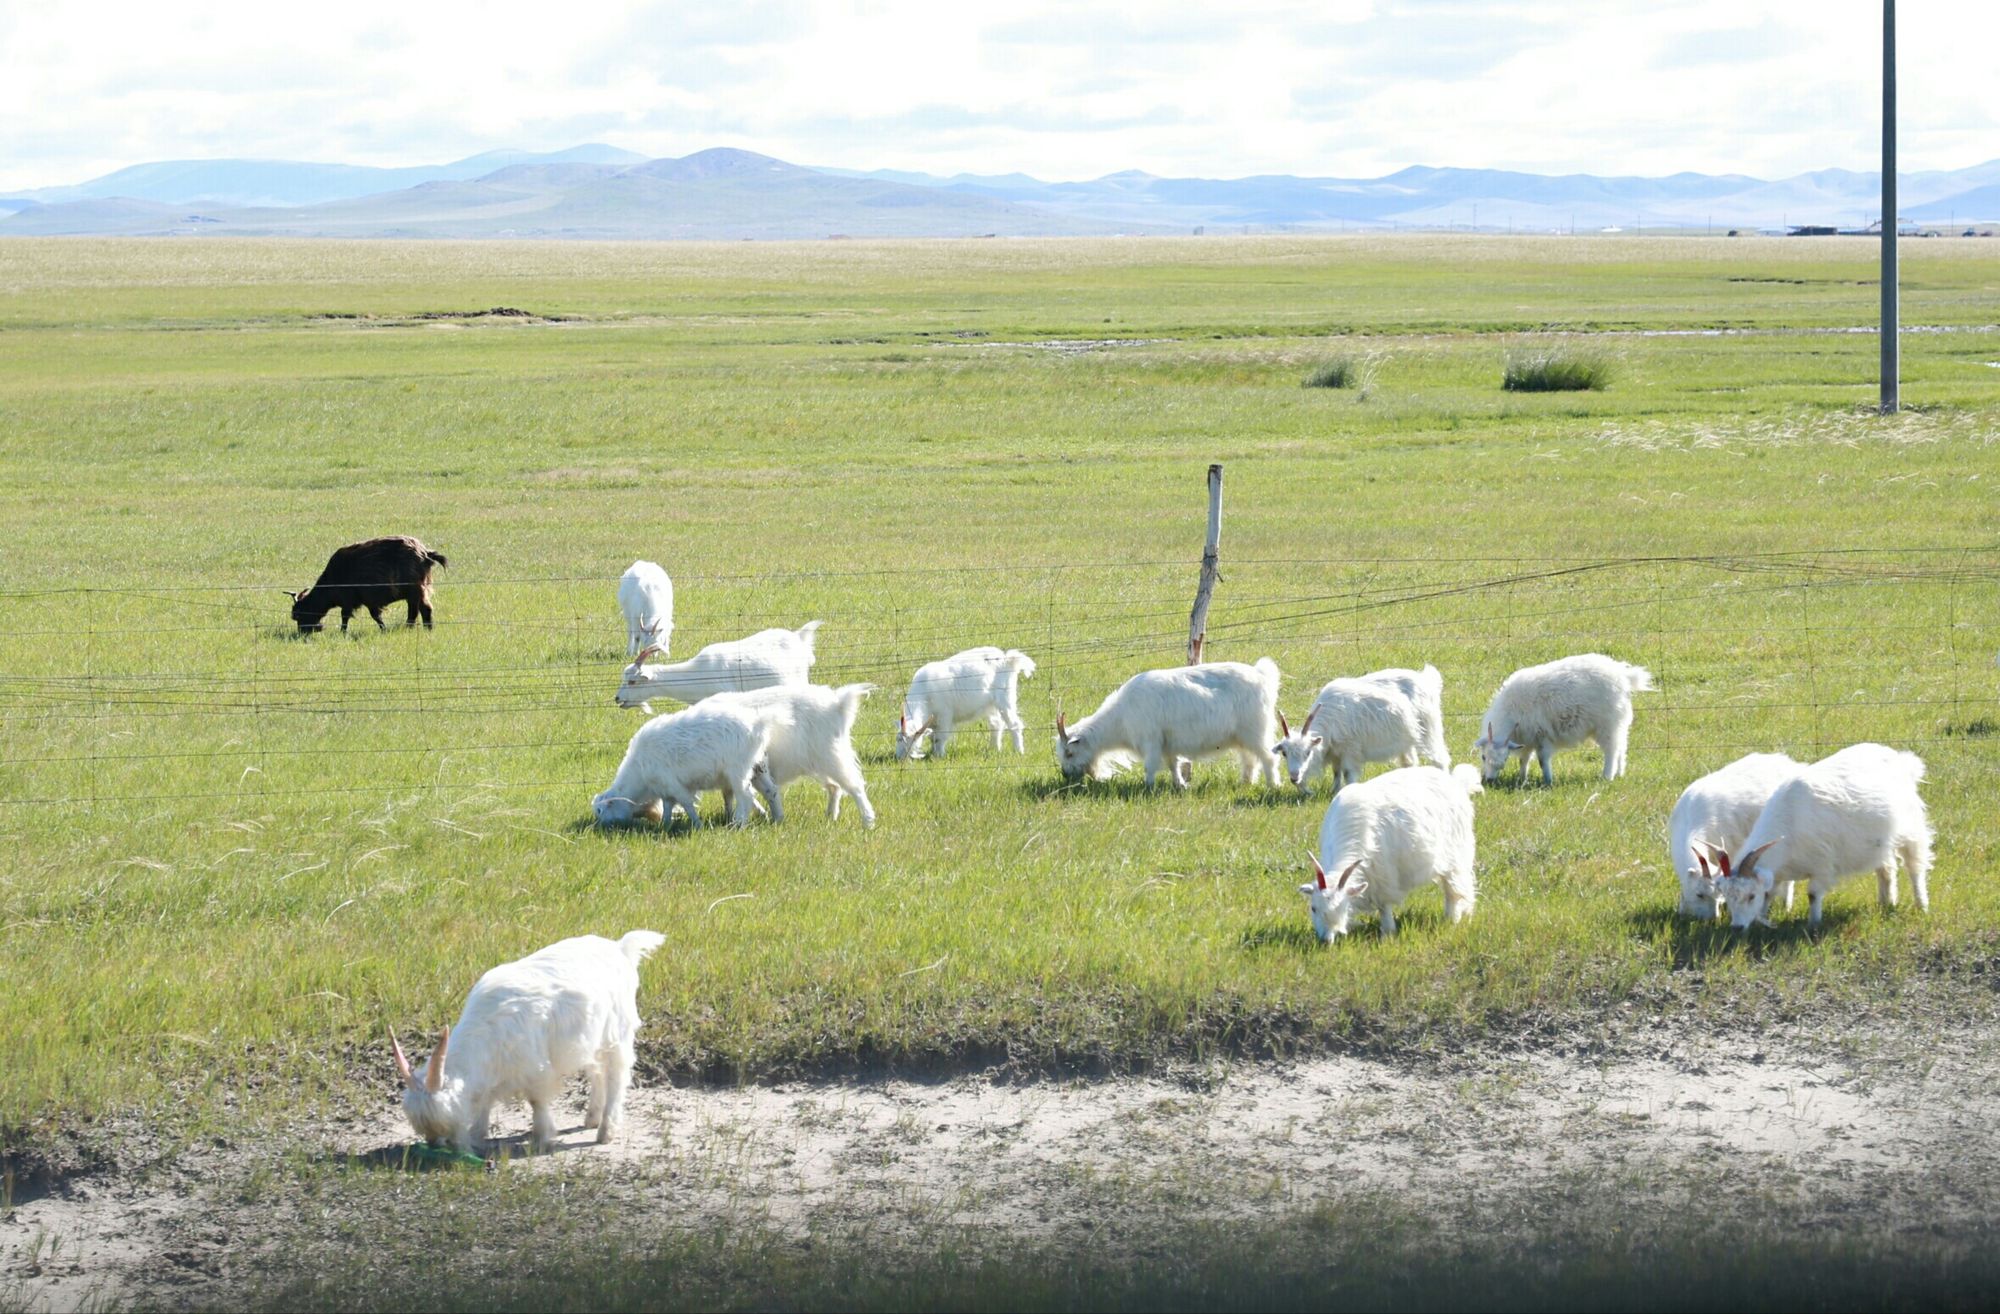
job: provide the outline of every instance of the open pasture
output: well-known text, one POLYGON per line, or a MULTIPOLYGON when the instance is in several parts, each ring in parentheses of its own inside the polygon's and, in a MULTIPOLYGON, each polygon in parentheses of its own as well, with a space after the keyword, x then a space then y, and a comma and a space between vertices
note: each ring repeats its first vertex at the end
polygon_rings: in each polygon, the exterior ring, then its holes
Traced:
POLYGON ((1 1137, 30 1154, 103 1114, 154 1109, 185 1129, 350 1109, 387 1091, 385 1029, 433 1035, 483 968, 568 934, 658 928, 669 944, 643 971, 641 1077, 942 1069, 1006 1058, 1025 1071, 1138 1067, 1168 1056, 1430 1048, 1487 1032, 1521 1036, 1638 1008, 1715 1021, 1895 1007, 1946 1010, 1990 965, 2000 913, 1992 781, 2000 760, 2000 327, 2000 251, 1976 240, 1913 243, 1905 257, 1905 415, 1872 416, 1872 258, 1862 241, 1270 239, 687 246, 19 241, 0 244, 0 725, 1 1137), (1480 709, 1510 669, 1592 649, 1649 667, 1625 780, 1602 783, 1594 749, 1559 757, 1554 790, 1497 788, 1478 800, 1480 910, 1448 930, 1433 892, 1411 902, 1399 940, 1314 944, 1296 888, 1326 799, 1237 785, 1233 766, 1201 766, 1190 794, 1058 785, 1049 727, 1183 648, 1211 459, 1227 465, 1223 573, 1209 629, 1212 658, 1278 660, 1294 718, 1329 676, 1432 661, 1443 671, 1451 751, 1469 761, 1480 709), (611 704, 625 649, 614 586, 635 556, 662 562, 678 590, 673 656, 762 627, 822 619, 817 678, 879 684, 856 731, 881 824, 829 823, 801 784, 780 828, 601 831, 586 823, 639 717, 611 704), (1753 748, 1810 758, 1862 738, 1919 751, 1938 840, 1931 915, 1878 913, 1868 880, 1842 888, 1815 943, 1797 916, 1747 942, 1675 919, 1664 823, 1686 781, 1753 748), (434 632, 291 635, 284 603, 342 542, 408 532, 446 553, 434 632), (893 762, 896 709, 917 664, 983 642, 1027 650, 1025 759, 963 732, 945 761, 893 762), (1585 333, 1618 367, 1602 393, 1503 393, 1504 353, 1549 333, 1585 333), (1366 393, 1300 387, 1315 360, 1348 351, 1373 361, 1366 393))

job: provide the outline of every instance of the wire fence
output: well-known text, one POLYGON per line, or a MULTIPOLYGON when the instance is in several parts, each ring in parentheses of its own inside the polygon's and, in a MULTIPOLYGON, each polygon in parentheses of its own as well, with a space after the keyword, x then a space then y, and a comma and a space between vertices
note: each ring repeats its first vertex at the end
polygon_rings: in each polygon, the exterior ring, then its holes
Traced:
MULTIPOLYGON (((458 568, 439 579, 435 632, 381 633, 360 613, 352 634, 298 635, 276 602, 277 586, 232 579, 0 588, 0 810, 87 805, 128 809, 190 801, 343 798, 434 790, 593 792, 608 780, 638 719, 612 699, 626 674, 627 640, 611 574, 491 576, 458 568)), ((1510 670, 1578 651, 1602 651, 1652 669, 1659 690, 1640 698, 1634 756, 1657 750, 1695 763, 1770 748, 1810 757, 1865 738, 1991 763, 2000 739, 2000 545, 1911 547, 1599 558, 1488 556, 1226 561, 1206 640, 1210 660, 1276 659, 1285 673, 1283 703, 1301 715, 1322 681, 1384 667, 1437 665, 1446 677, 1446 718, 1453 751, 1467 751, 1488 696, 1510 670)), ((887 757, 905 687, 918 666, 980 644, 1023 649, 1038 667, 1022 688, 1022 716, 1034 727, 1087 712, 1132 672, 1181 662, 1196 565, 1185 560, 680 574, 671 660, 683 664, 706 644, 817 620, 815 682, 879 686, 856 732, 866 762, 887 757)), ((984 726, 969 726, 927 771, 1025 772, 1050 768, 1034 744, 1027 760, 986 748, 984 726)), ((670 666, 674 689, 687 697, 738 675, 670 666)))

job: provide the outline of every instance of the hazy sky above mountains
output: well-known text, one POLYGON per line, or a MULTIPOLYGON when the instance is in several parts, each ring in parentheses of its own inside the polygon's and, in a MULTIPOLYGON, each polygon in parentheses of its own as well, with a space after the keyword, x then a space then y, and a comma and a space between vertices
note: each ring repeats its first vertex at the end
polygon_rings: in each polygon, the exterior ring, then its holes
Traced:
MULTIPOLYGON (((386 164, 433 163, 501 146, 540 150, 599 140, 658 157, 726 144, 809 164, 1084 178, 1131 167, 1167 175, 1377 175, 1412 163, 1608 174, 1749 173, 1772 178, 1823 167, 1873 168, 1878 134, 1880 0, 1493 0, 1354 0, 1216 5, 1019 0, 1003 5, 742 0, 725 4, 515 3, 511 0, 344 0, 337 5, 0 0, 0 189, 71 183, 140 161, 220 155, 386 164)), ((1924 0, 1901 7, 1903 169, 1956 168, 2000 156, 2000 98, 1993 94, 2000 7, 1989 0, 1924 0)))

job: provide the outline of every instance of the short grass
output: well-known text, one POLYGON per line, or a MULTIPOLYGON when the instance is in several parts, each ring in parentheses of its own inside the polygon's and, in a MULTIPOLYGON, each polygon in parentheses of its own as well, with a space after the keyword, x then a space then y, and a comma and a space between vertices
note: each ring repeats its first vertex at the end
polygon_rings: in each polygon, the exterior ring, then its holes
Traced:
POLYGON ((383 1030, 433 1035, 482 969, 565 935, 655 926, 670 944, 644 971, 646 1074, 760 1074, 874 1063, 1122 1067, 1180 1053, 1417 1045, 1621 1008, 1694 1007, 1726 1019, 1932 993, 1985 969, 2000 921, 1992 799, 2000 694, 1993 483, 2000 473, 2000 289, 1990 243, 1930 241, 1906 257, 1905 322, 1966 330, 1909 335, 1903 417, 1872 417, 1874 339, 1846 331, 1872 315, 1870 250, 1844 241, 1156 240, 666 246, 19 241, 0 244, 0 506, 9 526, 0 590, 0 1126, 33 1142, 115 1109, 175 1109, 200 1122, 351 1105, 389 1079, 383 1030), (1445 672, 1451 745, 1466 753, 1488 692, 1514 666, 1597 648, 1651 667, 1625 781, 1602 783, 1591 750, 1560 758, 1555 790, 1496 790, 1479 803, 1480 912, 1452 930, 1420 895, 1398 940, 1313 944, 1295 888, 1324 806, 1204 768, 1189 795, 1058 785, 1045 726, 1181 650, 1211 459, 1227 464, 1227 508, 1210 655, 1279 660, 1294 710, 1329 676, 1430 660, 1445 672), (822 617, 821 676, 879 683, 858 731, 882 825, 829 824, 802 785, 786 825, 685 836, 585 824, 637 719, 610 702, 623 650, 614 579, 635 556, 664 562, 678 583, 676 649, 822 617), (1840 891, 1817 942, 1792 921, 1747 943, 1674 919, 1663 823, 1686 781, 1752 748, 1810 756, 1864 737, 1922 751, 1939 842, 1932 915, 1879 915, 1864 881, 1840 891), (900 689, 917 663, 980 642, 1024 647, 1038 660, 1025 759, 964 737, 945 761, 891 761, 900 689), (412 532, 448 554, 436 632, 291 636, 283 603, 343 541, 412 532), (1512 395, 1494 386, 1505 356, 1543 335, 1619 332, 1620 386, 1599 394, 1512 395), (1365 349, 1381 362, 1373 400, 1297 386, 1311 362, 1365 349), (418 320, 504 304, 563 322, 418 320))

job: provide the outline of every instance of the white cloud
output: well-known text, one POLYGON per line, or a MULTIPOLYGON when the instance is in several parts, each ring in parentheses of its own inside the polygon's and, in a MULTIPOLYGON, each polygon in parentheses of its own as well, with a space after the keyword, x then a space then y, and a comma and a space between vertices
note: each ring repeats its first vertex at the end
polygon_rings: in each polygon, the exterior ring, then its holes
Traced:
MULTIPOLYGON (((226 2, 159 5, 0 0, 0 189, 70 182, 147 159, 234 155, 395 164, 434 162, 504 145, 546 150, 595 138, 660 156, 726 143, 815 164, 1087 177, 1132 166, 1163 174, 1374 174, 1417 163, 1608 173, 1739 172, 1776 176, 1822 167, 1870 168, 1878 135, 1878 0, 1599 0, 1591 5, 1545 0, 1330 0, 1195 7, 1043 0, 992 7, 897 0, 769 0, 731 5, 345 0, 337 6, 226 2)), ((1956 168, 2000 153, 2000 102, 1989 93, 2000 6, 1969 1, 1905 6, 1901 39, 1905 168, 1956 168)))

